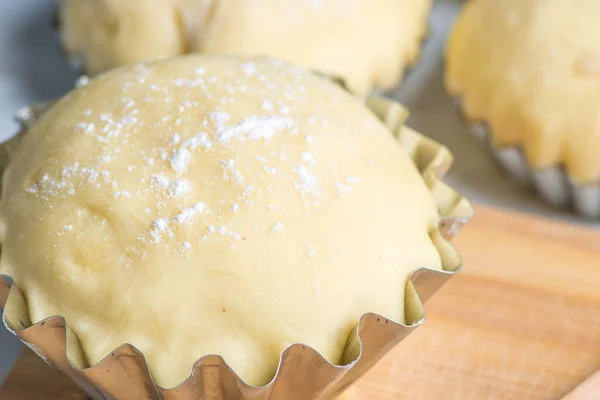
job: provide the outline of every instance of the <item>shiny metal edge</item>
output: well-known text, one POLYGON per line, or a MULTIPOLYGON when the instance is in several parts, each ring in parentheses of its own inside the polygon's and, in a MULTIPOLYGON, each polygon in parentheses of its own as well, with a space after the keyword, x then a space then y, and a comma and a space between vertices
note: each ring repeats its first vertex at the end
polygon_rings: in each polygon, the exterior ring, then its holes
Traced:
MULTIPOLYGON (((392 348, 423 322, 425 316, 423 304, 461 268, 461 261, 457 252, 448 242, 474 213, 467 200, 441 182, 441 178, 452 162, 452 157, 446 148, 403 126, 408 114, 400 104, 384 98, 372 96, 365 100, 370 109, 385 123, 411 156, 432 192, 440 211, 439 228, 432 233, 432 239, 441 256, 444 270, 436 270, 424 267, 412 272, 406 291, 406 325, 373 313, 362 315, 348 340, 341 365, 334 365, 309 346, 294 343, 282 351, 276 374, 270 383, 262 387, 253 387, 243 382, 219 355, 208 355, 201 358, 194 364, 187 379, 177 387, 166 389, 160 387, 153 381, 143 354, 129 344, 122 345, 94 366, 80 369, 73 365, 83 363, 67 356, 72 355, 71 346, 78 346, 77 339, 60 316, 51 317, 32 325, 29 320, 25 298, 15 283, 0 278, 0 293, 8 293, 3 320, 7 327, 44 360, 70 377, 94 399, 161 399, 174 400, 195 398, 201 394, 210 399, 326 399, 338 394, 367 371, 392 348)), ((44 111, 44 105, 20 113, 21 131, 26 131, 44 111)))
POLYGON ((519 147, 496 147, 491 139, 491 130, 487 122, 475 122, 469 119, 464 113, 460 99, 454 99, 463 119, 467 124, 471 133, 484 144, 492 154, 497 163, 511 176, 523 186, 532 188, 544 202, 554 207, 569 209, 586 218, 593 219, 600 219, 600 183, 578 184, 570 177, 563 165, 558 165, 548 168, 538 169, 531 167, 528 163, 523 150, 519 147))

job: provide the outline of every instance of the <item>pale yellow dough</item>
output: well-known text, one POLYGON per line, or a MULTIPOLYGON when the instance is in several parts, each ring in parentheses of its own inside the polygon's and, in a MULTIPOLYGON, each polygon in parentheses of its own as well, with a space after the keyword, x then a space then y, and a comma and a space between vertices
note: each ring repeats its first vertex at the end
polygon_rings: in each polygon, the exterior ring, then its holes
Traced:
POLYGON ((563 163, 572 179, 579 183, 588 183, 600 179, 600 46, 600 1, 594 0, 473 0, 467 3, 450 36, 447 51, 446 85, 451 93, 462 98, 464 111, 469 119, 489 122, 494 143, 500 146, 522 146, 529 162, 534 168, 544 168, 563 163))
POLYGON ((427 28, 426 20, 432 0, 172 0, 151 0, 151 7, 148 0, 62 0, 60 11, 64 46, 69 54, 82 56, 86 68, 91 74, 119 65, 192 52, 241 55, 267 55, 283 59, 301 66, 340 76, 357 92, 366 92, 373 87, 387 89, 397 84, 405 68, 415 60, 419 53, 420 41, 427 28))
POLYGON ((185 380, 194 361, 207 354, 220 354, 249 384, 264 385, 274 376, 281 350, 297 341, 314 347, 333 363, 338 363, 347 340, 361 313, 376 312, 399 321, 404 321, 404 291, 409 273, 419 267, 441 268, 440 257, 428 234, 436 228, 437 212, 431 194, 407 155, 381 122, 363 104, 331 82, 273 60, 194 56, 113 70, 63 98, 27 134, 6 171, 0 207, 1 260, 0 272, 12 276, 26 295, 33 323, 51 315, 63 315, 81 342, 90 364, 96 363, 122 343, 131 343, 143 352, 158 383, 168 388, 185 380))

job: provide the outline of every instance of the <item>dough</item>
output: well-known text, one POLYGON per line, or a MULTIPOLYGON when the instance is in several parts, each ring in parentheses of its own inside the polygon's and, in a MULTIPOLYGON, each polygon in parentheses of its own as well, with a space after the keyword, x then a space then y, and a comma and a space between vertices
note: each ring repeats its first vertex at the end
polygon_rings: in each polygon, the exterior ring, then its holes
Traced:
POLYGON ((248 384, 264 385, 273 377, 282 349, 297 341, 314 347, 331 362, 338 363, 349 335, 361 314, 373 311, 404 322, 404 289, 410 272, 419 267, 441 268, 440 256, 430 238, 438 217, 432 196, 412 162, 385 127, 363 104, 333 83, 278 61, 195 55, 110 71, 71 93, 50 109, 23 139, 5 173, 0 208, 0 272, 11 276, 26 295, 33 323, 51 315, 62 315, 79 339, 91 365, 125 342, 143 351, 156 382, 167 388, 184 381, 196 359, 208 354, 220 354, 248 384))
POLYGON ((596 0, 579 0, 571 2, 560 0, 473 0, 467 3, 451 34, 447 50, 446 86, 451 93, 462 98, 464 111, 470 120, 489 122, 494 143, 499 146, 522 146, 530 164, 535 168, 545 168, 563 163, 572 179, 578 183, 588 183, 600 179, 600 81, 600 2, 596 0))
POLYGON ((152 7, 148 7, 148 0, 62 0, 60 10, 64 46, 68 53, 81 55, 88 72, 92 74, 119 65, 192 52, 241 55, 267 55, 283 59, 304 67, 312 68, 343 77, 353 90, 363 93, 374 87, 386 89, 394 87, 400 79, 406 67, 415 60, 419 52, 419 42, 426 30, 426 19, 432 0, 172 0, 152 0, 152 7))

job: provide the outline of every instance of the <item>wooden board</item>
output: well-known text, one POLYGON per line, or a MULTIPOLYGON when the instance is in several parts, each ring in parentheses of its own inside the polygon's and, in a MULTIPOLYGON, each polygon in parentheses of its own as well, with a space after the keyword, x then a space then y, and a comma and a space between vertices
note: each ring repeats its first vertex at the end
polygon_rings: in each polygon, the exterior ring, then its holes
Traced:
MULTIPOLYGON (((560 398, 600 367, 600 233, 564 224, 487 208, 478 207, 474 220, 467 225, 455 241, 464 258, 464 269, 428 303, 426 323, 412 334, 344 395, 344 399, 429 399, 489 400, 510 399, 554 400, 560 398)), ((0 391, 0 398, 4 400, 41 399, 83 399, 67 382, 58 378, 30 353, 25 353, 0 391)))

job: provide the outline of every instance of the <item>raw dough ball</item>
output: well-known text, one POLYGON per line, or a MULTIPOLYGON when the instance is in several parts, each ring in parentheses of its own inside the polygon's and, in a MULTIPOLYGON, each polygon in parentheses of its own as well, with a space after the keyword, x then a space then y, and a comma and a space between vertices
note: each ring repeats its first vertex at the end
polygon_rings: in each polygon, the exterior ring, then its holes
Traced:
POLYGON ((451 34, 447 50, 446 84, 451 93, 462 98, 464 110, 469 119, 489 122, 493 141, 500 146, 522 146, 529 162, 534 168, 547 168, 563 162, 570 176, 578 183, 586 183, 600 179, 600 63, 600 2, 596 0, 581 0, 570 2, 559 0, 473 0, 467 3, 451 34))
POLYGON ((280 58, 308 68, 312 68, 343 77, 351 88, 359 92, 366 92, 372 87, 391 88, 399 81, 405 68, 415 60, 419 52, 419 42, 426 30, 426 20, 431 0, 154 0, 150 8, 147 0, 61 0, 61 17, 64 46, 69 54, 81 54, 88 72, 93 73, 120 65, 192 52, 217 54, 252 55, 267 55, 280 58))
POLYGON ((296 341, 312 346, 334 363, 339 362, 348 336, 363 312, 377 312, 399 321, 404 321, 404 291, 409 273, 422 265, 440 269, 440 257, 428 234, 436 227, 437 213, 432 197, 415 167, 384 125, 359 101, 329 81, 277 61, 195 56, 114 70, 73 91, 47 112, 25 137, 5 173, 0 209, 1 272, 12 276, 26 295, 33 322, 54 315, 63 315, 80 340, 90 364, 96 363, 119 345, 130 342, 144 353, 157 383, 169 388, 185 380, 195 360, 207 354, 220 354, 245 381, 254 385, 266 384, 274 375, 281 350, 296 341))

